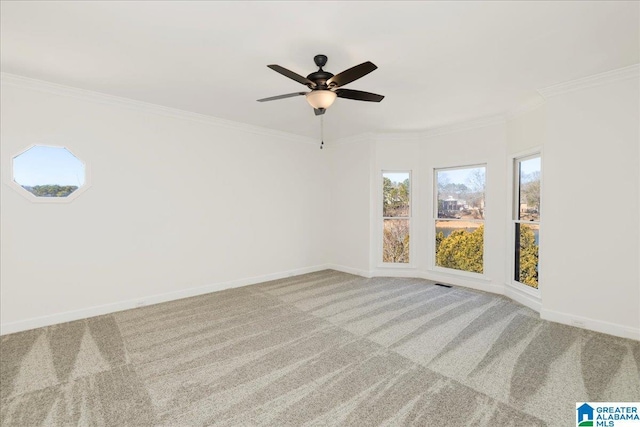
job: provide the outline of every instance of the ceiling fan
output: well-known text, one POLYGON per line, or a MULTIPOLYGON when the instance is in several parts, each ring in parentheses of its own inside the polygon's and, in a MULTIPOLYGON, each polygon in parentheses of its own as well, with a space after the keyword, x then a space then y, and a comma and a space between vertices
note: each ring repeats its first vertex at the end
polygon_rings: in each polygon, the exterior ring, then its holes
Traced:
POLYGON ((305 95, 307 101, 314 109, 316 115, 322 115, 333 103, 337 97, 354 100, 376 102, 380 102, 385 96, 357 90, 343 89, 342 87, 364 76, 377 69, 377 66, 368 61, 348 69, 336 75, 323 70, 322 67, 326 65, 328 59, 326 55, 315 55, 314 61, 319 70, 304 77, 298 74, 278 65, 268 65, 268 67, 277 72, 308 87, 312 91, 308 92, 296 92, 267 98, 259 99, 258 102, 270 101, 303 95, 305 95))

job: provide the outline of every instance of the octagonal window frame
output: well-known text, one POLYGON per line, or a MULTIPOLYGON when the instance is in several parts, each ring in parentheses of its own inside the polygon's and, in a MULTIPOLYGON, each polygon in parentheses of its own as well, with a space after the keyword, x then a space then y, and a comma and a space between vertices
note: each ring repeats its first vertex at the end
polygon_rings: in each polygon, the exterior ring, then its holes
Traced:
POLYGON ((71 203, 91 187, 91 176, 89 163, 86 161, 67 145, 63 145, 46 143, 33 143, 10 157, 10 166, 9 170, 10 174, 11 187, 28 200, 34 203, 71 203), (84 167, 84 183, 66 197, 48 197, 38 196, 27 190, 20 184, 16 181, 14 171, 14 160, 23 154, 36 147, 59 148, 64 149, 78 160, 84 167))

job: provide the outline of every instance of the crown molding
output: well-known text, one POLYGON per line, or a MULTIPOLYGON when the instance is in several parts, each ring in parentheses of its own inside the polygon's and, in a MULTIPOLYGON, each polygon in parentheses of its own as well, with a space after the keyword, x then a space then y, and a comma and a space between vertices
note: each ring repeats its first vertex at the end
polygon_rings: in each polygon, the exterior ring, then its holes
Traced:
POLYGON ((640 64, 635 64, 630 66, 617 69, 558 84, 537 90, 539 94, 546 99, 566 93, 578 90, 597 86, 626 79, 637 78, 640 76, 640 64))
POLYGON ((438 136, 459 132, 467 131, 506 123, 505 116, 501 114, 497 115, 486 116, 471 120, 417 131, 405 132, 396 132, 386 131, 373 134, 376 141, 383 141, 408 142, 424 140, 438 136))
POLYGON ((510 121, 515 119, 522 115, 526 114, 543 106, 546 104, 546 100, 541 96, 537 96, 535 100, 516 107, 511 109, 506 112, 504 116, 506 121, 510 121))
MULTIPOLYGON (((453 133, 467 131, 505 123, 544 105, 547 99, 562 94, 627 79, 640 77, 640 64, 635 64, 630 66, 538 89, 539 98, 526 104, 516 107, 501 114, 482 117, 476 119, 415 131, 398 131, 370 132, 337 139, 326 146, 336 146, 348 143, 367 141, 416 141, 453 133)), ((1 72, 0 77, 2 84, 70 97, 169 117, 188 120, 209 125, 292 141, 317 145, 317 139, 286 132, 224 119, 188 111, 72 87, 12 74, 1 72)))
POLYGON ((504 114, 496 114, 498 115, 485 116, 471 120, 433 128, 426 130, 424 133, 427 138, 437 136, 454 133, 471 130, 497 125, 505 124, 506 120, 504 114))
POLYGON ((0 78, 3 85, 33 90, 103 104, 125 108, 141 112, 190 121, 264 136, 274 137, 290 141, 317 144, 315 139, 291 133, 219 118, 207 115, 126 98, 58 84, 50 82, 2 72, 0 78))
POLYGON ((417 142, 442 135, 482 128, 506 123, 505 115, 494 115, 483 117, 468 121, 416 131, 385 131, 371 132, 340 138, 332 142, 330 146, 338 146, 344 144, 363 142, 417 142))
POLYGON ((427 138, 426 129, 421 131, 401 131, 395 132, 389 131, 385 131, 374 134, 374 140, 377 142, 414 142, 423 140, 427 138))
MULTIPOLYGON (((364 133, 344 137, 339 138, 333 141, 329 141, 327 148, 339 146, 345 144, 364 142, 371 142, 375 140, 376 134, 372 132, 368 132, 364 133)), ((327 144, 327 142, 324 143, 327 144)))
MULTIPOLYGON (((536 90, 538 95, 534 100, 506 111, 502 114, 482 117, 467 121, 411 132, 398 132, 386 131, 370 134, 378 141, 411 141, 422 140, 442 135, 458 132, 467 131, 494 125, 504 124, 522 115, 532 111, 545 105, 548 98, 562 94, 627 79, 640 77, 640 64, 635 64, 630 66, 566 82, 536 90)), ((356 136, 340 140, 345 143, 359 140, 356 136)))

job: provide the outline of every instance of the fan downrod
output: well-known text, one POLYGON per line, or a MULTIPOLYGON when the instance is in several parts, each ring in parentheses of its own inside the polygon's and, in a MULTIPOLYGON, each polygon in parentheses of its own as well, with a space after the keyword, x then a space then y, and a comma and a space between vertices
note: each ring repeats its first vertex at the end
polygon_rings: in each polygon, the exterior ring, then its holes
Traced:
POLYGON ((308 86, 313 90, 326 90, 329 88, 326 84, 326 81, 335 76, 331 73, 322 69, 322 67, 326 64, 328 59, 326 55, 319 54, 314 57, 315 64, 319 67, 319 70, 312 73, 307 76, 307 79, 315 83, 315 86, 308 86))
MULTIPOLYGON (((377 69, 376 65, 369 61, 360 64, 343 71, 335 75, 322 69, 328 61, 328 57, 322 54, 317 54, 314 58, 315 63, 319 69, 305 77, 276 64, 267 65, 270 69, 309 88, 312 92, 296 92, 257 100, 263 102, 305 95, 311 106, 315 106, 308 97, 313 93, 312 98, 322 98, 326 101, 329 101, 328 96, 335 99, 336 97, 360 101, 381 102, 384 96, 372 93, 357 90, 345 89, 342 87, 361 78, 377 69), (331 91, 331 93, 314 93, 319 91, 331 91)), ((325 108, 314 108, 315 115, 321 115, 325 113, 325 108)))

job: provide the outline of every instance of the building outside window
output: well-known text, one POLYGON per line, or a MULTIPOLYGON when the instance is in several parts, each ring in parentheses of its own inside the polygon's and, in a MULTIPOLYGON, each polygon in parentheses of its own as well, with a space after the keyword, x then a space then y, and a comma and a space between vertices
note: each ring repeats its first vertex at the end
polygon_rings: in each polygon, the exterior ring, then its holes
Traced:
POLYGON ((482 274, 484 270, 484 239, 486 167, 481 165, 435 169, 435 201, 434 208, 435 244, 435 267, 444 268, 482 274))

